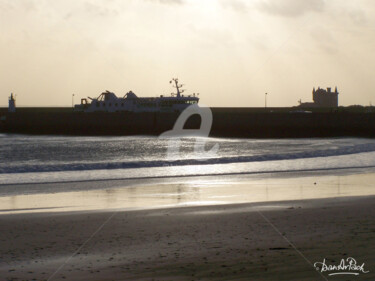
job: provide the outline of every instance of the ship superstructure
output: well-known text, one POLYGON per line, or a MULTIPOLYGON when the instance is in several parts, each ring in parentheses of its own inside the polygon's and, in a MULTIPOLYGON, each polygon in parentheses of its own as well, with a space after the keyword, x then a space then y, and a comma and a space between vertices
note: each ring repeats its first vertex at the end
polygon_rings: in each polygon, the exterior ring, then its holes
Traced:
POLYGON ((75 105, 74 109, 77 111, 92 112, 102 111, 107 112, 119 112, 123 111, 132 112, 180 112, 190 105, 199 103, 198 94, 187 95, 181 94, 185 91, 182 88, 183 85, 179 83, 177 78, 173 78, 170 82, 176 90, 176 93, 173 93, 169 96, 160 95, 159 97, 139 97, 130 90, 124 97, 117 97, 115 93, 108 91, 102 93, 96 98, 81 99, 81 104, 75 105), (91 100, 89 103, 88 99, 91 100))

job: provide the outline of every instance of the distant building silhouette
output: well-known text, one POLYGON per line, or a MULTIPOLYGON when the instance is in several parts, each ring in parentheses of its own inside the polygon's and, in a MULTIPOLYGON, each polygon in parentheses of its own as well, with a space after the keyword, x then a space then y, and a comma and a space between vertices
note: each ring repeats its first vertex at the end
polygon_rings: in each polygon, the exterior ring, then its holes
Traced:
POLYGON ((303 103, 300 100, 300 107, 329 107, 334 107, 334 108, 338 107, 338 97, 339 93, 336 86, 334 93, 331 90, 331 88, 327 88, 327 90, 319 88, 316 91, 314 87, 312 94, 313 98, 313 102, 309 102, 303 103))

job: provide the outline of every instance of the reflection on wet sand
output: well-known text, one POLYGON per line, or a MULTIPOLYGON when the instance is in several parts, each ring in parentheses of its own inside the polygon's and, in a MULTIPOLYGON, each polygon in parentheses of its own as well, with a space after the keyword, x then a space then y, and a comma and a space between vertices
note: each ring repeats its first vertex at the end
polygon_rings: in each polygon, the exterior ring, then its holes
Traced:
POLYGON ((375 173, 362 174, 330 176, 319 176, 311 175, 303 177, 276 177, 266 178, 244 177, 223 177, 212 179, 202 178, 186 179, 165 183, 155 181, 155 184, 118 186, 104 189, 50 193, 39 193, 35 194, 6 196, 0 197, 0 214, 28 212, 48 212, 113 209, 139 209, 180 206, 238 203, 263 202, 336 197, 374 195, 375 191, 370 183, 374 181, 375 173))

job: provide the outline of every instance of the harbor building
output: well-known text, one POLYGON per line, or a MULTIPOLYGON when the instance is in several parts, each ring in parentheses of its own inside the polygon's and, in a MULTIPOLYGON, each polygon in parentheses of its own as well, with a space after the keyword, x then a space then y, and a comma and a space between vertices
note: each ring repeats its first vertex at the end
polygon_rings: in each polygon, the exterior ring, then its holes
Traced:
POLYGON ((338 97, 339 93, 337 89, 337 87, 335 87, 335 91, 333 92, 331 88, 327 88, 326 90, 319 87, 316 91, 315 87, 312 92, 313 102, 309 102, 303 103, 300 100, 300 107, 310 108, 313 107, 327 107, 334 108, 338 107, 338 97))

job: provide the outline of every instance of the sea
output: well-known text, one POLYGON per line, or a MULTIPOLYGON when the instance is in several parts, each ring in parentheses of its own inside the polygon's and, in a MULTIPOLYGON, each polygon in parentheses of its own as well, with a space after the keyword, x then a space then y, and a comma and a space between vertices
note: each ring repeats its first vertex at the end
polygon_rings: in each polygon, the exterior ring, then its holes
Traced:
POLYGON ((355 138, 274 139, 252 139, 191 137, 179 139, 164 139, 150 136, 94 137, 50 136, 33 136, 10 134, 1 134, 0 139, 0 185, 98 181, 113 180, 167 178, 197 176, 209 176, 276 173, 311 171, 333 171, 341 169, 363 169, 375 167, 375 139, 355 138), (175 144, 174 149, 170 149, 171 144, 175 144))

